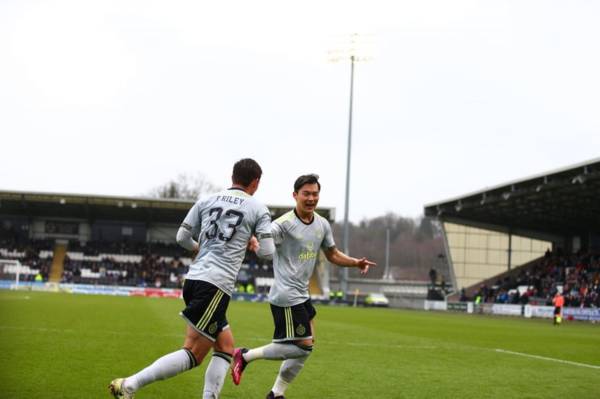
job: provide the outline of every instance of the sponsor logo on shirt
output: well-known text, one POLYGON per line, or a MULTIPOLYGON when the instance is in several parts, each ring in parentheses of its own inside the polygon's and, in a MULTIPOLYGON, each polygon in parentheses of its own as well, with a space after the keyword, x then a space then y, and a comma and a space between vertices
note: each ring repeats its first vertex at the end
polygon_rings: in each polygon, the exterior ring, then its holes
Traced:
POLYGON ((299 260, 302 261, 312 260, 317 258, 318 253, 314 250, 314 243, 311 241, 307 241, 309 242, 304 242, 304 247, 302 251, 299 256, 299 260))

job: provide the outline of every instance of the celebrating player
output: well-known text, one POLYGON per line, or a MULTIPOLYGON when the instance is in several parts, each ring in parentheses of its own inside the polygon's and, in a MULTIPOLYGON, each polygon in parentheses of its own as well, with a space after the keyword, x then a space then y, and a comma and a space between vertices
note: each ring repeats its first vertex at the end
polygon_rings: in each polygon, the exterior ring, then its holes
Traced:
MULTIPOLYGON (((275 280, 269 294, 269 299, 275 327, 272 343, 255 349, 239 348, 235 350, 231 373, 235 385, 239 384, 244 370, 248 363, 258 359, 283 360, 280 370, 272 389, 266 399, 283 399, 286 388, 300 372, 313 348, 315 332, 314 327, 314 318, 317 312, 312 305, 309 294, 309 280, 313 272, 319 252, 322 248, 327 259, 334 264, 347 267, 358 267, 363 274, 376 264, 364 258, 359 259, 348 256, 337 249, 334 242, 330 223, 315 212, 321 188, 317 175, 312 174, 300 176, 295 182, 293 196, 296 202, 295 208, 271 223, 271 230, 276 247, 273 263, 275 280)), ((261 242, 255 243, 255 248, 260 250, 261 242)))
POLYGON ((186 307, 180 314, 188 324, 183 348, 157 359, 154 363, 130 377, 114 379, 108 387, 114 398, 133 398, 136 391, 154 381, 166 379, 193 368, 200 364, 212 347, 213 355, 205 374, 204 399, 218 398, 226 374, 231 362, 234 346, 233 336, 226 317, 226 312, 231 294, 250 238, 255 234, 260 245, 258 256, 271 258, 275 249, 270 230, 270 214, 267 208, 252 197, 258 188, 262 171, 257 162, 251 159, 243 159, 234 164, 231 188, 199 200, 189 211, 177 233, 177 241, 182 247, 198 253, 189 268, 183 288, 183 297, 186 307), (198 233, 198 242, 193 239, 198 233))

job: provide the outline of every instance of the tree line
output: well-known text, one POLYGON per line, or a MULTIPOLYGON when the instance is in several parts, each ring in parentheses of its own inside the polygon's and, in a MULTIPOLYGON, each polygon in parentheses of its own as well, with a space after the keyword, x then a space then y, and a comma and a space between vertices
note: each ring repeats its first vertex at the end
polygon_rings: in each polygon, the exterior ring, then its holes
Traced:
MULTIPOLYGON (((431 268, 437 269, 438 273, 447 274, 441 231, 435 222, 425 217, 415 218, 403 217, 391 212, 381 216, 362 220, 359 224, 349 223, 349 251, 352 256, 364 256, 376 262, 378 266, 369 272, 369 278, 382 278, 385 270, 386 248, 386 232, 389 228, 389 259, 390 271, 394 279, 407 280, 428 280, 428 273, 431 268)), ((334 237, 338 247, 343 250, 343 222, 337 222, 333 225, 334 237)), ((350 269, 350 277, 359 277, 358 271, 350 269)))

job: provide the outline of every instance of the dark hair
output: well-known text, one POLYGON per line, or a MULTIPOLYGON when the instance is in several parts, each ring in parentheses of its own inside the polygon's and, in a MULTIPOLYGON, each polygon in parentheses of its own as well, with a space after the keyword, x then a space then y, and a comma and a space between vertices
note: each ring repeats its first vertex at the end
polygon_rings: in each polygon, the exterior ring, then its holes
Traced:
POLYGON ((254 179, 260 179, 262 175, 262 170, 258 163, 252 159, 248 158, 240 160, 234 164, 232 178, 232 182, 235 184, 239 184, 245 187, 249 186, 254 179))
POLYGON ((296 179, 295 183, 294 184, 294 192, 298 192, 301 188, 303 186, 306 184, 317 184, 320 192, 321 186, 318 180, 319 178, 320 177, 316 174, 309 174, 307 175, 302 175, 296 179))

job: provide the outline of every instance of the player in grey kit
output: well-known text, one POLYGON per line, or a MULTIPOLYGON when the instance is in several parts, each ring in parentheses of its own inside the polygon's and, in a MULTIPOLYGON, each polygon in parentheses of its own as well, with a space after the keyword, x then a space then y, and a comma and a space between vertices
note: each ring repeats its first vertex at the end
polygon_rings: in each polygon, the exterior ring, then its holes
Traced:
MULTIPOLYGON (((287 387, 299 373, 313 348, 314 340, 314 319, 316 312, 310 301, 309 288, 309 280, 313 272, 319 253, 319 248, 323 250, 327 259, 334 264, 347 267, 358 267, 363 274, 376 264, 364 258, 355 258, 348 256, 337 249, 334 242, 330 223, 315 212, 321 188, 317 175, 302 175, 295 181, 293 197, 296 201, 295 209, 283 215, 271 224, 271 230, 276 247, 276 251, 273 260, 275 282, 268 295, 275 326, 272 343, 255 349, 239 348, 235 350, 231 373, 235 385, 239 384, 244 370, 248 363, 258 359, 283 360, 279 373, 271 391, 267 394, 267 399, 282 399, 287 387)), ((252 246, 260 251, 260 242, 253 242, 252 246)))
POLYGON ((251 196, 258 190, 262 169, 253 159, 243 159, 234 164, 231 188, 201 199, 190 209, 177 234, 177 241, 182 247, 198 253, 189 268, 183 288, 183 297, 186 306, 180 314, 188 325, 182 349, 163 356, 146 368, 129 377, 115 379, 109 384, 109 389, 114 398, 134 398, 134 393, 142 387, 155 381, 172 377, 199 365, 212 347, 213 355, 205 373, 204 399, 218 398, 234 352, 234 340, 226 318, 226 311, 233 288, 250 239, 254 234, 260 245, 259 256, 273 257, 274 247, 270 227, 270 213, 265 206, 251 196), (197 235, 198 241, 193 240, 197 235))

